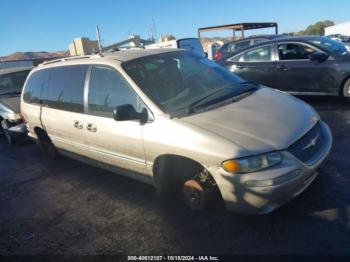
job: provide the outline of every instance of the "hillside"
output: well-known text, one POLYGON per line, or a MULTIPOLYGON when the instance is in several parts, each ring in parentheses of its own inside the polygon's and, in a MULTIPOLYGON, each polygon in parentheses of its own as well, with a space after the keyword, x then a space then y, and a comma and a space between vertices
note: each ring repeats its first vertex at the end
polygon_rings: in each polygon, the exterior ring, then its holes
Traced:
POLYGON ((1 61, 5 61, 22 60, 26 60, 45 59, 61 57, 64 57, 69 56, 69 52, 67 51, 47 52, 43 51, 41 52, 16 52, 10 55, 1 57, 0 58, 1 61))

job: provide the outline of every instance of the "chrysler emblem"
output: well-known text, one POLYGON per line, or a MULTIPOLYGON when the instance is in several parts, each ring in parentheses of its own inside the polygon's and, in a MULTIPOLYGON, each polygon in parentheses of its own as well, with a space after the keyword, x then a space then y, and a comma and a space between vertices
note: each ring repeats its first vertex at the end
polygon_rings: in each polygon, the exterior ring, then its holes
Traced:
POLYGON ((305 150, 311 147, 316 146, 317 141, 320 135, 318 134, 317 136, 312 139, 311 140, 306 146, 301 149, 304 150, 305 150))

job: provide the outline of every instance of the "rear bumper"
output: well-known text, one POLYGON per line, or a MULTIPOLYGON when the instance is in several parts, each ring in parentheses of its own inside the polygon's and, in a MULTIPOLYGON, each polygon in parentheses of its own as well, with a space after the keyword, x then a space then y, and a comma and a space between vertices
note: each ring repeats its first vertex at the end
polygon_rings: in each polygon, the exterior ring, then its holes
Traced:
POLYGON ((325 137, 324 145, 318 154, 317 161, 313 162, 313 165, 307 165, 299 160, 287 151, 282 151, 283 160, 279 165, 266 170, 247 174, 232 174, 227 172, 221 168, 209 168, 209 170, 214 177, 219 188, 226 207, 229 210, 244 214, 265 214, 274 210, 300 194, 312 183, 317 176, 317 170, 323 163, 329 154, 332 144, 332 136, 330 130, 326 124, 321 122, 325 137), (278 181, 272 186, 267 186, 253 187, 247 186, 245 182, 251 180, 272 180, 278 181))

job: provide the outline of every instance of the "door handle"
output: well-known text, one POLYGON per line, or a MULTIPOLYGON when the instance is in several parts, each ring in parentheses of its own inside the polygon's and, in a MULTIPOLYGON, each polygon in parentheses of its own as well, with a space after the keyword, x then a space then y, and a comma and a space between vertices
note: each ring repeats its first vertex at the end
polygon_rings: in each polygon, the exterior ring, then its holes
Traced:
POLYGON ((83 127, 83 125, 80 121, 76 120, 73 122, 73 126, 78 129, 82 129, 83 127))
POLYGON ((285 65, 279 65, 275 67, 278 69, 281 70, 288 70, 288 67, 285 65))
POLYGON ((87 130, 91 132, 96 132, 97 131, 97 127, 93 124, 89 123, 88 125, 87 123, 87 130))

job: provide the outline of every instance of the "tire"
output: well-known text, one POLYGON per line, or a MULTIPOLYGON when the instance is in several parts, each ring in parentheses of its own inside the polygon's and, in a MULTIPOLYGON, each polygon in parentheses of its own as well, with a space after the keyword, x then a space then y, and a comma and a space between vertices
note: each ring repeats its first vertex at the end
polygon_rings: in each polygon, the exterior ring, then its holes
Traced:
POLYGON ((344 84, 342 91, 343 98, 344 98, 346 102, 350 102, 350 77, 349 80, 348 78, 344 84))
POLYGON ((50 141, 43 141, 39 140, 39 144, 40 148, 41 148, 46 156, 51 159, 54 160, 58 158, 58 152, 56 148, 52 142, 50 141))
POLYGON ((186 203, 192 210, 197 211, 202 211, 208 209, 211 205, 213 201, 213 192, 211 188, 207 188, 198 181, 193 179, 191 179, 186 181, 183 185, 183 189, 182 190, 184 199, 186 203))

